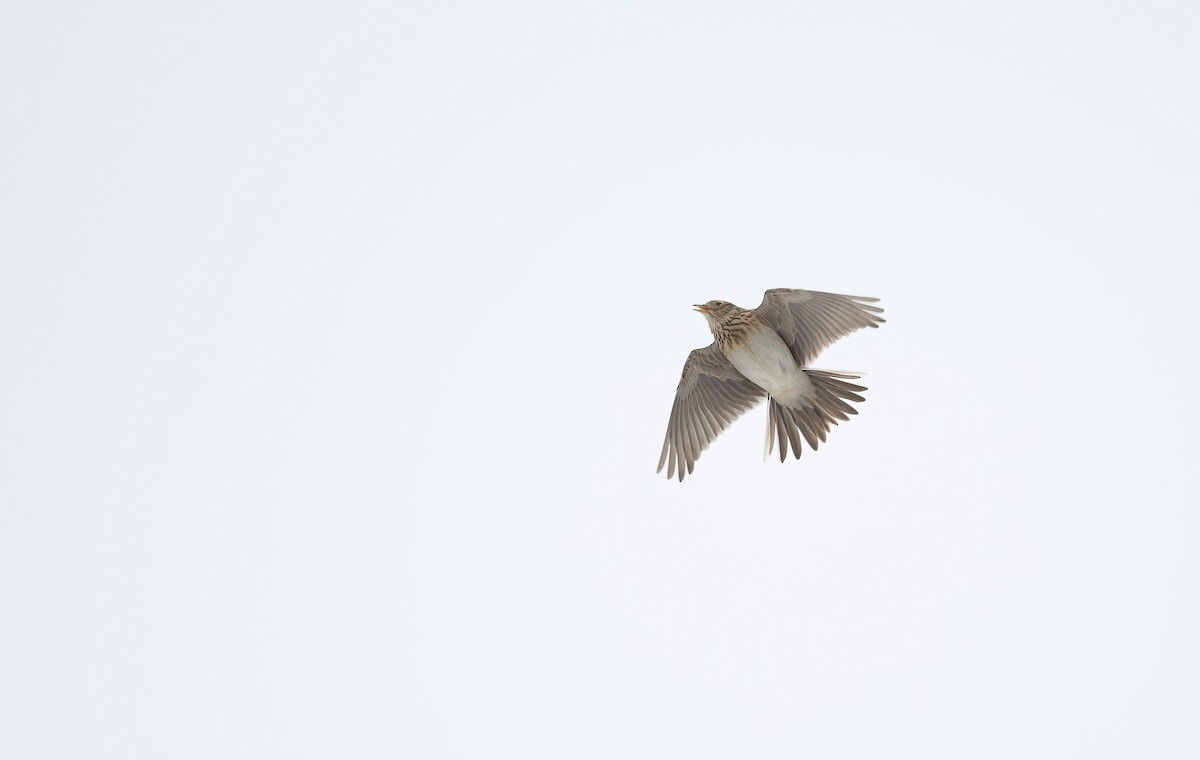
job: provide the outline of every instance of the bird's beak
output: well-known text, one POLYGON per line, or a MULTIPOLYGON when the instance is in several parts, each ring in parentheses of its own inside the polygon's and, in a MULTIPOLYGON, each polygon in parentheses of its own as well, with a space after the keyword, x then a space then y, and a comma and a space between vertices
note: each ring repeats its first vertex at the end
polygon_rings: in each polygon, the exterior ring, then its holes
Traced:
POLYGON ((707 314, 710 310, 706 305, 702 304, 694 304, 694 310, 703 313, 707 314))

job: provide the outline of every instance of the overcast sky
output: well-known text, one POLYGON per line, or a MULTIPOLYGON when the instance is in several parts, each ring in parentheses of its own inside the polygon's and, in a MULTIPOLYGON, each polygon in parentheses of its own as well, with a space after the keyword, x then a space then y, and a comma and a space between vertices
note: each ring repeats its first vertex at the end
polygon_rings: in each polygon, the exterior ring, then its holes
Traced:
POLYGON ((1200 6, 1182 2, 942 3, 13 3, 0 13, 0 755, 16 758, 1192 758, 1200 756, 1200 499, 1195 288, 1200 268, 1200 6), (772 286, 881 297, 887 325, 843 338, 816 366, 866 372, 862 412, 801 460, 761 462, 765 409, 752 410, 716 441, 682 485, 653 472, 686 353, 712 340, 691 304, 719 298, 752 308, 772 286))

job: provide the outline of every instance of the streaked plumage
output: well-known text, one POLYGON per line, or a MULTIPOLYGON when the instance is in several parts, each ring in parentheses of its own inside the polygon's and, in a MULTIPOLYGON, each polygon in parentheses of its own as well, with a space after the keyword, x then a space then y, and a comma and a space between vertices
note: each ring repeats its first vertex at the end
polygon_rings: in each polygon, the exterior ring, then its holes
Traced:
POLYGON ((799 459, 801 437, 814 451, 832 426, 858 412, 848 403, 864 401, 860 393, 867 388, 847 381, 859 379, 857 375, 813 369, 806 366, 830 343, 862 327, 879 327, 882 309, 873 305, 879 299, 791 289, 768 289, 758 309, 746 310, 724 301, 712 301, 696 307, 707 319, 715 341, 705 348, 693 350, 685 363, 676 394, 658 467, 660 473, 666 464, 668 478, 692 473, 701 452, 739 416, 767 397, 769 401, 766 453, 778 442, 781 462, 786 460, 788 445, 799 459))

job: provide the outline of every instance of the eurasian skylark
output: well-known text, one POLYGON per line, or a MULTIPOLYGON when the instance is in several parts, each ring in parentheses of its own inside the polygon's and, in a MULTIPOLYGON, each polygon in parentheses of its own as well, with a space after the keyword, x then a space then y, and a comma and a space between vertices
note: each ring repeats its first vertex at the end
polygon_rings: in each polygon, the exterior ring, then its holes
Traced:
POLYGON ((685 363, 672 408, 658 469, 668 466, 668 479, 677 471, 680 482, 693 471, 696 459, 725 428, 765 397, 770 399, 764 457, 770 453, 778 439, 781 463, 786 460, 789 442, 797 460, 801 453, 801 436, 814 451, 832 426, 858 412, 848 402, 862 402, 864 387, 849 382, 859 375, 808 368, 808 364, 832 342, 860 328, 875 327, 884 322, 876 299, 793 289, 769 289, 757 309, 748 310, 718 299, 694 307, 705 316, 715 340, 707 347, 693 350, 685 363))

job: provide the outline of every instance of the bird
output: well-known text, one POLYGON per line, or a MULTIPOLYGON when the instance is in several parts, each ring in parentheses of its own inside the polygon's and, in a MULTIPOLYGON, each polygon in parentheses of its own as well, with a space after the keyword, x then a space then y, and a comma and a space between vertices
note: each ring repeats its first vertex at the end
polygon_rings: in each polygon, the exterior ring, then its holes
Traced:
POLYGON ((833 426, 857 413, 851 402, 862 402, 865 387, 851 382, 862 375, 808 367, 820 352, 835 341, 861 328, 876 328, 885 321, 875 298, 784 288, 767 289, 760 306, 747 310, 720 299, 693 305, 705 318, 715 340, 709 346, 691 351, 683 367, 673 403, 657 472, 667 466, 667 479, 693 473, 696 459, 733 421, 766 398, 769 402, 764 458, 769 456, 777 440, 781 462, 786 462, 789 444, 797 460, 801 454, 801 438, 815 451, 833 426))

